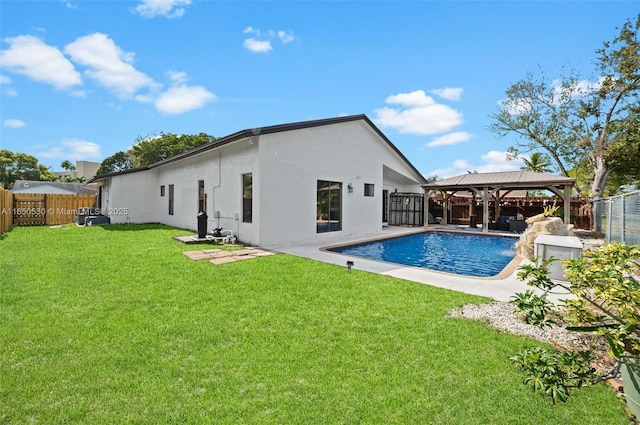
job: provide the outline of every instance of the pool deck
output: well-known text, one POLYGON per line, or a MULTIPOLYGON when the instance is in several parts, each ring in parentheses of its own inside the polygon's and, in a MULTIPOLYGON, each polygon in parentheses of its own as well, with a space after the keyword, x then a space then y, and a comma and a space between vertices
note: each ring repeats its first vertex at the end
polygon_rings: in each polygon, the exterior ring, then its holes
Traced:
MULTIPOLYGON (((353 236, 343 236, 304 243, 264 247, 271 250, 342 266, 346 267, 346 261, 354 261, 353 269, 377 273, 411 281, 470 294, 488 297, 498 301, 509 301, 512 295, 532 288, 521 282, 516 277, 518 265, 525 261, 517 257, 496 277, 491 278, 479 278, 434 271, 422 268, 401 265, 346 255, 326 250, 326 248, 422 232, 424 228, 410 228, 390 226, 383 228, 382 232, 353 236)), ((455 226, 434 225, 428 228, 432 230, 479 233, 479 229, 472 229, 455 226)), ((508 233, 493 232, 489 234, 506 236, 508 233)))

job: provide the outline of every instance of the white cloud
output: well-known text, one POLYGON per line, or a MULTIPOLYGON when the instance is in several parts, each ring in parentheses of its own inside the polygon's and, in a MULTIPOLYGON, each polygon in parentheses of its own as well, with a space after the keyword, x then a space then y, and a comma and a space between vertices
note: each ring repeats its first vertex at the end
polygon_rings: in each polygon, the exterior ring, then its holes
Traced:
POLYGON ((286 32, 281 30, 277 32, 278 38, 283 42, 281 43, 287 44, 295 40, 295 35, 291 32, 286 32))
POLYGON ((244 41, 244 47, 251 51, 255 53, 266 53, 272 50, 272 46, 270 41, 263 41, 257 40, 253 38, 249 38, 244 41))
POLYGON ((460 131, 443 135, 437 138, 426 144, 426 147, 449 146, 469 141, 473 136, 473 135, 465 131, 460 131))
POLYGON ((543 101, 552 105, 557 106, 571 99, 588 95, 600 89, 606 80, 606 77, 600 77, 597 81, 593 82, 585 80, 576 81, 570 84, 563 85, 562 81, 558 79, 552 81, 551 86, 551 92, 548 96, 532 97, 524 97, 512 100, 504 99, 498 102, 499 108, 505 110, 508 114, 516 116, 524 114, 532 110, 534 104, 537 104, 543 101))
POLYGON ((3 121, 3 123, 4 127, 13 128, 21 128, 26 126, 25 122, 21 120, 17 119, 7 119, 3 121))
POLYGON ((521 159, 511 161, 507 159, 507 151, 490 151, 485 154, 481 155, 482 164, 475 168, 480 172, 490 172, 513 171, 519 170, 523 163, 521 159))
POLYGON ((70 92, 70 95, 74 97, 81 98, 87 98, 87 92, 83 90, 75 90, 70 92))
POLYGON ((427 96, 423 90, 419 90, 408 93, 401 93, 396 95, 392 95, 386 98, 385 102, 389 104, 398 104, 411 107, 422 106, 427 106, 432 105, 436 103, 430 96, 427 96))
POLYGON ((3 68, 13 72, 27 76, 33 80, 49 84, 58 89, 65 89, 82 84, 81 76, 75 69, 73 64, 65 58, 61 51, 55 47, 48 45, 38 38, 30 35, 22 35, 16 37, 4 39, 11 45, 8 49, 0 52, 0 62, 3 68))
POLYGON ((519 115, 524 114, 530 111, 532 107, 530 99, 525 98, 521 98, 517 99, 511 100, 504 99, 499 101, 498 104, 500 109, 504 109, 509 115, 519 115))
POLYGON ((463 123, 463 115, 458 111, 446 105, 437 103, 421 89, 410 93, 402 93, 390 96, 386 99, 386 103, 394 105, 398 104, 402 108, 395 108, 385 107, 374 110, 376 123, 384 127, 391 127, 404 134, 430 135, 449 131, 459 125, 463 123))
POLYGON ((490 151, 480 156, 481 164, 473 164, 466 160, 461 159, 453 161, 450 166, 438 169, 432 170, 429 174, 425 174, 426 177, 435 176, 442 179, 453 177, 475 171, 482 173, 493 172, 514 171, 518 171, 523 164, 522 160, 507 161, 507 152, 501 151, 490 151))
POLYGON ((9 97, 14 97, 18 95, 18 92, 14 89, 10 87, 6 86, 10 84, 11 84, 12 79, 4 75, 0 75, 0 83, 3 87, 1 88, 2 92, 3 95, 9 97))
POLYGON ((135 54, 123 52, 107 35, 100 33, 95 33, 77 39, 65 47, 65 51, 73 61, 88 68, 84 73, 122 98, 130 98, 139 90, 145 88, 155 90, 158 86, 152 79, 145 74, 136 70, 132 64, 135 54))
POLYGON ((101 147, 95 143, 80 139, 65 139, 60 142, 60 145, 51 148, 45 151, 37 153, 37 157, 40 157, 50 159, 59 159, 75 161, 78 160, 97 160, 102 158, 101 147))
POLYGON ((445 87, 447 88, 435 89, 431 90, 430 92, 444 99, 457 101, 460 100, 463 93, 463 88, 455 88, 445 87))
POLYGON ((177 71, 169 71, 168 74, 170 78, 174 84, 184 84, 187 80, 187 75, 185 72, 177 71))
POLYGON ((473 171, 473 167, 470 163, 465 160, 456 160, 448 167, 436 169, 425 175, 427 177, 436 176, 440 179, 444 179, 467 173, 469 171, 473 171))
POLYGON ((271 41, 279 39, 282 44, 286 44, 290 43, 296 39, 296 37, 294 33, 290 31, 279 30, 275 31, 270 29, 264 32, 257 28, 253 28, 252 26, 248 26, 243 30, 243 34, 250 34, 254 36, 244 40, 244 47, 250 51, 256 53, 267 53, 274 49, 271 41))
POLYGON ((572 84, 563 87, 562 81, 557 79, 552 82, 553 92, 553 97, 556 102, 563 98, 570 97, 586 96, 600 89, 605 80, 605 77, 601 77, 598 81, 594 82, 583 80, 576 81, 572 84))
POLYGON ((172 18, 180 17, 184 15, 185 9, 183 6, 188 6, 191 4, 191 0, 142 0, 140 4, 133 10, 144 18, 152 18, 156 16, 164 16, 171 19, 172 18))
POLYGON ((9 97, 14 97, 18 95, 18 93, 15 89, 8 87, 4 87, 2 90, 2 94, 9 97))
POLYGON ((214 94, 208 91, 204 87, 198 86, 185 86, 183 85, 170 88, 165 92, 161 94, 159 98, 155 101, 155 105, 158 110, 166 114, 175 115, 179 114, 203 107, 208 102, 213 101, 217 98, 214 94))
POLYGON ((66 7, 70 9, 74 9, 74 11, 78 7, 70 2, 66 2, 66 7))

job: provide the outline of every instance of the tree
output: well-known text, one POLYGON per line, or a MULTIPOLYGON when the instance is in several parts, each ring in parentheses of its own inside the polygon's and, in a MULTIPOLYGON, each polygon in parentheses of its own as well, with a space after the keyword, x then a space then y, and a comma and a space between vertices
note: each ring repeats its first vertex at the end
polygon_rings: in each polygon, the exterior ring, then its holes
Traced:
POLYGON ((161 133, 160 136, 137 137, 135 145, 125 152, 121 151, 105 159, 97 171, 97 175, 121 171, 137 167, 143 167, 176 155, 183 152, 216 140, 215 137, 202 133, 195 135, 177 135, 169 133, 161 133))
POLYGON ((113 155, 104 159, 101 164, 96 173, 98 175, 110 173, 115 172, 123 171, 127 169, 133 168, 133 163, 129 155, 126 152, 120 151, 113 155))
POLYGON ((529 158, 524 157, 522 158, 525 164, 525 165, 521 167, 521 170, 525 170, 540 173, 546 173, 551 171, 551 162, 547 156, 542 153, 538 152, 532 152, 529 158))
POLYGON ((605 42, 602 48, 597 50, 596 70, 599 76, 593 83, 582 79, 573 71, 560 79, 549 80, 543 72, 539 75, 528 73, 526 78, 512 85, 506 92, 506 98, 497 113, 492 116, 491 130, 501 136, 513 133, 520 136, 520 141, 510 149, 511 158, 517 157, 521 151, 530 152, 536 149, 541 149, 548 154, 558 171, 565 176, 570 176, 570 171, 582 163, 587 163, 591 171, 589 195, 600 197, 605 189, 608 176, 613 172, 629 172, 639 160, 638 150, 640 130, 638 126, 640 89, 640 44, 638 37, 640 13, 633 24, 629 19, 620 29, 620 33, 610 42, 605 42))
POLYGON ((44 165, 40 164, 39 163, 38 167, 40 175, 39 178, 40 181, 55 181, 57 180, 57 176, 51 172, 49 168, 44 165))
POLYGON ((149 165, 176 155, 183 152, 211 142, 216 141, 215 137, 202 133, 195 135, 179 135, 168 133, 161 133, 160 136, 149 136, 145 138, 139 137, 136 142, 129 151, 134 159, 134 165, 138 167, 149 165))
POLYGON ((16 180, 49 180, 52 176, 55 177, 45 166, 38 163, 38 159, 34 156, 23 153, 15 153, 8 150, 0 150, 0 187, 10 189, 16 180))
POLYGON ((65 160, 61 163, 61 167, 65 170, 71 172, 75 171, 76 169, 76 168, 69 160, 65 160))

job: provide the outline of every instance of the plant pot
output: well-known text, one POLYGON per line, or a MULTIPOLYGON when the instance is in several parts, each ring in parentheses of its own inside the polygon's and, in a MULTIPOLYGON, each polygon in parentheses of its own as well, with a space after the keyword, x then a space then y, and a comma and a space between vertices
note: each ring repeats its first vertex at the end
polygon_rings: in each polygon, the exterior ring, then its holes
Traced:
POLYGON ((624 392, 627 404, 630 410, 637 419, 640 419, 640 361, 636 358, 624 358, 621 362, 621 372, 623 383, 624 392))

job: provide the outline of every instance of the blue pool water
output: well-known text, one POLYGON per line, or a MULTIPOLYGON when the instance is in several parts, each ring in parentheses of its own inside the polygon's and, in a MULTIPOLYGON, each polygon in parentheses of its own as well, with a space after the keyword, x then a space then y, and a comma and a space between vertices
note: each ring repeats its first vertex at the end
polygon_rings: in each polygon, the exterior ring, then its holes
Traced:
POLYGON ((425 232, 417 234, 335 249, 333 251, 355 256, 452 273, 480 277, 487 277, 497 275, 513 258, 516 254, 515 244, 518 239, 507 237, 449 233, 445 232, 425 232))

